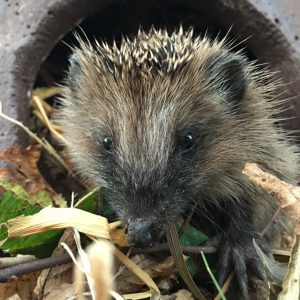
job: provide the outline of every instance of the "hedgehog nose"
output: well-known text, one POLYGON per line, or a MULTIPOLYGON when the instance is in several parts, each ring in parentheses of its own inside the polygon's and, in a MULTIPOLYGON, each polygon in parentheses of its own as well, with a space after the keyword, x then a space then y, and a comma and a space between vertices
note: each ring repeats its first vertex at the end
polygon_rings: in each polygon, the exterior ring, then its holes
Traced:
POLYGON ((129 219, 128 222, 128 235, 129 243, 134 244, 135 247, 140 248, 145 248, 149 247, 153 244, 154 240, 154 225, 153 221, 146 220, 146 221, 142 219, 134 219, 136 220, 129 219))

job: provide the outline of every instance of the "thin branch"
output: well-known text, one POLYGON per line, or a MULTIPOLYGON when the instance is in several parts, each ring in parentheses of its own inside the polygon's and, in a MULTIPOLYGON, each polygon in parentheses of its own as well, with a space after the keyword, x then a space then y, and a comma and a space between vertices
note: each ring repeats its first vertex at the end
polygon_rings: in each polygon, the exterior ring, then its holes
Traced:
POLYGON ((280 206, 273 215, 269 222, 268 223, 265 227, 260 234, 262 235, 260 236, 264 236, 265 234, 271 226, 275 221, 281 210, 280 206))
MULTIPOLYGON (((229 288, 234 277, 234 271, 231 271, 229 275, 223 285, 221 289, 224 295, 225 295, 229 288)), ((220 293, 218 293, 213 300, 220 300, 221 298, 221 297, 220 293)))
POLYGON ((57 153, 50 143, 44 139, 41 139, 22 123, 19 121, 14 119, 3 113, 2 108, 2 104, 0 101, 0 117, 2 117, 12 123, 20 127, 33 139, 40 144, 47 150, 50 155, 54 156, 69 173, 72 174, 72 172, 71 170, 64 161, 57 153))
POLYGON ((184 233, 191 220, 195 210, 196 206, 196 203, 190 210, 188 215, 181 227, 178 233, 178 236, 181 237, 184 233))
POLYGON ((18 255, 15 257, 4 257, 0 258, 0 270, 3 269, 17 265, 19 265, 19 264, 36 260, 38 259, 35 256, 31 255, 18 255))
POLYGON ((0 283, 4 283, 14 279, 18 276, 24 275, 25 274, 42 270, 50 267, 54 267, 60 265, 72 262, 72 260, 68 253, 64 255, 60 256, 49 257, 47 258, 34 261, 28 262, 11 267, 4 269, 1 270, 0 275, 0 283))
MULTIPOLYGON (((169 247, 167 243, 160 243, 162 244, 158 244, 152 247, 147 249, 143 249, 133 248, 131 254, 147 254, 159 252, 161 251, 170 252, 169 247)), ((187 254, 188 253, 192 253, 197 254, 201 253, 201 251, 205 253, 214 253, 218 250, 214 247, 210 246, 181 246, 182 252, 187 254)))

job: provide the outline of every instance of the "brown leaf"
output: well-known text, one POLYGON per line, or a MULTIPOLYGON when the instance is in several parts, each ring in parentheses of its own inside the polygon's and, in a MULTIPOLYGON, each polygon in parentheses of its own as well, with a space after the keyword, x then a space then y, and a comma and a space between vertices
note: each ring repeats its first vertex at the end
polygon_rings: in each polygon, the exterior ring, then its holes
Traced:
POLYGON ((181 289, 183 290, 179 290, 175 293, 170 295, 162 296, 162 300, 194 300, 194 299, 191 293, 187 290, 181 289))
POLYGON ((61 285, 57 286, 48 294, 44 297, 40 299, 45 300, 55 300, 70 299, 74 299, 74 296, 76 292, 76 287, 73 285, 75 284, 62 283, 61 285))
MULTIPOLYGON (((71 284, 73 281, 73 263, 67 264, 43 270, 40 275, 38 279, 37 284, 34 291, 37 299, 51 299, 47 298, 53 291, 64 284, 71 284)), ((60 240, 58 248, 54 251, 53 256, 58 256, 62 255, 66 253, 64 249, 60 244, 63 242, 69 245, 70 248, 75 252, 76 248, 74 241, 73 229, 66 229, 60 240)))
POLYGON ((41 145, 33 145, 26 148, 25 149, 19 146, 14 146, 10 148, 0 152, 0 159, 4 160, 12 164, 23 174, 27 177, 38 180, 40 179, 40 174, 37 168, 37 164, 39 160, 41 153, 41 145))
POLYGON ((12 184, 21 185, 29 195, 34 195, 41 191, 45 191, 49 193, 52 199, 55 204, 61 207, 65 206, 65 204, 61 197, 53 190, 45 180, 41 174, 38 168, 38 162, 40 158, 41 152, 41 145, 33 145, 26 148, 25 149, 19 146, 14 146, 10 148, 0 152, 0 159, 5 161, 11 164, 11 166, 0 170, 0 180, 5 180, 12 184))
MULTIPOLYGON (((26 182, 24 182, 24 175, 19 172, 15 169, 11 168, 2 168, 4 169, 0 169, 0 180, 5 180, 10 182, 13 184, 20 185, 24 187, 25 187, 25 191, 26 189, 26 182)), ((0 192, 1 194, 4 190, 4 188, 0 186, 0 192)))
MULTIPOLYGON (((176 273, 176 267, 175 269, 173 258, 169 257, 162 261, 158 261, 147 255, 140 254, 142 255, 134 255, 133 257, 129 258, 135 263, 149 275, 152 279, 159 278, 168 278, 176 273)), ((145 286, 145 283, 141 281, 138 277, 128 270, 126 268, 116 279, 116 286, 119 292, 123 294, 130 293, 140 292, 142 287, 145 286)))
POLYGON ((17 294, 20 300, 21 299, 22 300, 33 299, 32 292, 35 285, 36 285, 37 279, 40 273, 40 271, 36 272, 34 272, 29 274, 23 275, 19 277, 15 280, 7 283, 4 283, 0 284, 0 299, 8 299, 13 296, 17 294))
POLYGON ((284 279, 282 286, 282 290, 278 297, 278 300, 297 300, 299 299, 300 291, 300 236, 296 236, 294 245, 292 251, 291 258, 289 264, 288 271, 284 279))
POLYGON ((290 184, 279 179, 275 176, 266 172, 262 171, 256 164, 252 164, 248 163, 244 168, 243 173, 247 175, 251 181, 261 188, 269 194, 274 197, 278 205, 286 211, 290 215, 294 222, 295 226, 294 231, 296 235, 300 235, 300 187, 290 184))

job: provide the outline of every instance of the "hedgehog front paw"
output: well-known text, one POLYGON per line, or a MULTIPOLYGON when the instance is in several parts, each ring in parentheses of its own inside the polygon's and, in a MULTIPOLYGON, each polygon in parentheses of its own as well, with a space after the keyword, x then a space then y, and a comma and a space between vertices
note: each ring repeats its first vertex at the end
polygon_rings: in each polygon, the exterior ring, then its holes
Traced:
POLYGON ((242 295, 242 299, 249 299, 249 290, 248 292, 249 283, 248 279, 255 280, 259 279, 265 283, 267 282, 267 276, 263 266, 263 264, 258 255, 253 242, 253 238, 262 251, 267 255, 272 255, 271 249, 263 238, 257 234, 258 235, 250 235, 244 232, 235 232, 234 234, 230 234, 224 232, 210 240, 205 244, 219 247, 218 248, 218 259, 216 268, 217 270, 217 276, 219 284, 222 285, 232 269, 234 269, 238 284, 242 295))

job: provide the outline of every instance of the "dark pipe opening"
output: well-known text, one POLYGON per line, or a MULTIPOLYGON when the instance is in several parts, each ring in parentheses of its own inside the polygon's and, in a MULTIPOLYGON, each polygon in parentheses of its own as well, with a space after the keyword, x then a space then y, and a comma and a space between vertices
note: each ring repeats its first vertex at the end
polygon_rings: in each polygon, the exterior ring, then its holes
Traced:
POLYGON ((87 38, 93 42, 93 39, 104 40, 109 43, 113 40, 119 41, 123 35, 130 36, 134 35, 140 27, 146 30, 153 26, 156 28, 166 28, 171 31, 182 25, 184 29, 194 27, 194 34, 202 36, 205 34, 213 39, 216 38, 221 39, 227 35, 229 40, 234 41, 237 50, 243 48, 250 60, 255 58, 245 43, 239 41, 239 37, 235 36, 230 32, 230 28, 224 28, 213 15, 209 15, 201 10, 196 10, 190 7, 185 6, 184 2, 180 3, 175 3, 171 1, 164 0, 162 1, 132 1, 115 3, 97 12, 92 16, 83 21, 80 26, 75 28, 64 36, 57 44, 41 67, 35 83, 35 87, 42 86, 51 86, 56 83, 60 83, 63 78, 68 64, 68 60, 71 50, 67 45, 73 46, 77 44, 74 34, 76 31, 83 39, 87 38))

